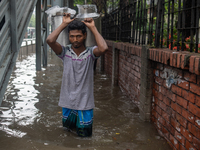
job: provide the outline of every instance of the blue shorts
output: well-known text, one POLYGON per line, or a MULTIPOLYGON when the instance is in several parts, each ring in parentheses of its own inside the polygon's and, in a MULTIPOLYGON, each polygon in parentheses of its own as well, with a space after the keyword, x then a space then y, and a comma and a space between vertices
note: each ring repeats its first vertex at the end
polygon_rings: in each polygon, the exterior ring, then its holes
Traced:
POLYGON ((66 108, 62 108, 63 117, 62 119, 63 127, 65 127, 70 130, 76 129, 76 134, 77 132, 78 136, 85 137, 91 136, 92 134, 93 115, 93 109, 89 110, 74 110, 66 108))

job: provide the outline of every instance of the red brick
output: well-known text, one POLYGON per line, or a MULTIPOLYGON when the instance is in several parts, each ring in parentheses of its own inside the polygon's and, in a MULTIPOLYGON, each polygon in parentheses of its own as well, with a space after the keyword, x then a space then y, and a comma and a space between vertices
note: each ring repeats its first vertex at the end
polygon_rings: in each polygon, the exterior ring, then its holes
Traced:
POLYGON ((182 116, 188 120, 190 122, 194 124, 194 119, 195 121, 194 115, 188 111, 184 109, 182 109, 182 116))
POLYGON ((177 67, 177 53, 173 53, 173 58, 172 65, 175 67, 177 67))
POLYGON ((164 58, 165 54, 163 50, 162 51, 161 49, 162 53, 161 63, 164 64, 165 60, 165 56, 164 58))
POLYGON ((179 144, 177 140, 178 139, 175 139, 170 133, 170 141, 174 147, 178 150, 179 150, 179 144))
POLYGON ((173 92, 172 91, 168 89, 167 92, 166 96, 170 99, 172 100, 173 96, 173 92))
MULTIPOLYGON (((162 116, 158 114, 158 121, 159 121, 161 125, 165 126, 166 124, 166 122, 162 116)), ((161 126, 160 129, 161 131, 161 126)))
POLYGON ((182 82, 178 82, 178 86, 183 88, 187 90, 189 90, 189 86, 190 88, 189 83, 189 82, 182 80, 182 82))
POLYGON ((185 71, 184 74, 184 79, 187 81, 191 82, 196 83, 197 77, 197 75, 189 72, 187 71, 185 71))
POLYGON ((175 138, 183 145, 185 145, 185 139, 179 132, 175 131, 175 138))
POLYGON ((179 94, 177 95, 181 96, 181 88, 180 88, 173 84, 171 87, 171 91, 175 93, 175 94, 179 94))
POLYGON ((184 90, 182 90, 182 97, 192 103, 196 102, 195 101, 195 99, 196 95, 188 91, 184 90))
POLYGON ((161 86, 161 93, 164 95, 168 94, 167 93, 167 89, 165 87, 161 86))
POLYGON ((180 123, 179 123, 174 119, 172 117, 170 121, 172 126, 179 132, 181 131, 180 128, 180 123))
POLYGON ((159 51, 159 62, 163 63, 162 62, 162 59, 163 51, 159 50, 158 53, 159 51))
POLYGON ((200 85, 200 76, 197 76, 197 84, 200 85))
POLYGON ((156 121, 156 118, 153 116, 151 116, 151 121, 154 122, 156 121))
POLYGON ((163 96, 162 93, 158 92, 158 99, 162 101, 163 100, 163 96))
POLYGON ((157 118, 157 112, 154 110, 152 110, 152 115, 157 118))
POLYGON ((164 111, 170 115, 171 115, 171 105, 166 107, 166 111, 164 111))
POLYGON ((184 69, 190 69, 186 66, 189 65, 187 63, 188 53, 190 52, 185 52, 182 54, 181 61, 181 68, 184 69))
POLYGON ((193 135, 191 134, 190 133, 188 130, 181 126, 181 133, 188 141, 192 142, 193 138, 193 135))
POLYGON ((189 66, 189 71, 192 73, 194 73, 195 61, 195 57, 197 56, 190 56, 190 58, 189 63, 190 61, 189 66))
POLYGON ((190 83, 190 91, 199 95, 200 95, 200 86, 196 85, 197 84, 190 83))
POLYGON ((158 61, 158 54, 157 49, 154 49, 154 60, 157 61, 158 61))
POLYGON ((168 84, 166 84, 166 80, 163 81, 163 86, 168 89, 170 89, 171 86, 168 86, 168 84))
POLYGON ((200 108, 195 105, 191 103, 189 103, 188 108, 188 110, 198 117, 200 118, 200 108))
POLYGON ((158 113, 159 114, 161 115, 162 110, 160 108, 157 104, 155 107, 155 109, 158 113))
POLYGON ((200 129, 193 125, 194 124, 188 123, 188 128, 189 132, 191 132, 196 138, 200 139, 200 129))
POLYGON ((200 75, 200 70, 199 72, 200 64, 200 58, 196 57, 198 58, 195 58, 195 74, 200 75))
POLYGON ((193 140, 193 144, 195 148, 196 146, 197 150, 200 150, 200 140, 194 137, 193 140))
POLYGON ((162 126, 162 132, 165 137, 169 138, 169 131, 164 127, 166 126, 162 126))
POLYGON ((171 133, 169 134, 175 135, 175 129, 171 124, 171 123, 166 122, 166 125, 163 127, 167 127, 165 128, 171 133))
POLYGON ((159 103, 159 107, 165 111, 166 111, 167 106, 166 105, 166 104, 160 101, 159 103))
POLYGON ((185 146, 187 150, 197 150, 193 145, 193 144, 186 140, 186 146, 185 146))
POLYGON ((173 66, 173 53, 170 53, 170 66, 173 66))
POLYGON ((177 53, 177 68, 180 68, 181 66, 181 61, 182 53, 177 53))
POLYGON ((200 118, 196 117, 195 118, 195 124, 200 130, 200 118))
POLYGON ((186 109, 187 109, 188 101, 184 99, 181 97, 177 96, 176 101, 177 103, 186 109))
POLYGON ((159 62, 159 50, 156 50, 156 61, 159 62))
POLYGON ((170 104, 171 100, 167 97, 165 96, 163 97, 163 101, 166 105, 170 106, 170 104))
POLYGON ((176 97, 177 95, 176 94, 172 94, 172 101, 176 102, 174 101, 176 101, 176 97))
POLYGON ((181 114, 182 108, 177 104, 172 102, 171 105, 172 109, 179 113, 180 114, 181 114))
POLYGON ((165 51, 164 55, 165 59, 164 57, 165 61, 164 63, 167 65, 168 65, 168 60, 170 60, 170 55, 171 51, 165 51))
POLYGON ((180 150, 187 150, 184 146, 180 144, 180 150))
POLYGON ((157 106, 159 101, 158 99, 159 98, 154 97, 154 102, 157 106))
POLYGON ((177 112, 172 109, 171 110, 171 117, 175 119, 176 119, 176 114, 177 112))
POLYGON ((196 96, 195 103, 196 105, 200 107, 200 97, 198 96, 196 96))
POLYGON ((170 122, 170 115, 168 114, 164 111, 162 111, 162 116, 166 121, 170 122))
POLYGON ((182 126, 186 128, 187 126, 187 120, 183 117, 177 113, 176 114, 176 119, 182 126))
POLYGON ((157 84, 162 85, 164 80, 163 79, 159 77, 155 77, 155 81, 157 84))

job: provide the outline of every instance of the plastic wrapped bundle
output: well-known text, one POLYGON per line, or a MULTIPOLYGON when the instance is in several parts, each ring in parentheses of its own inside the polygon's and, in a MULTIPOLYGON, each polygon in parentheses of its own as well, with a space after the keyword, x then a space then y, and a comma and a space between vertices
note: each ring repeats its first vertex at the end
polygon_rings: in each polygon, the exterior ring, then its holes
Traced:
MULTIPOLYGON (((52 7, 45 11, 48 15, 48 24, 49 22, 52 26, 53 31, 54 30, 58 27, 59 27, 62 22, 63 14, 66 13, 70 13, 72 18, 73 17, 74 17, 76 13, 76 11, 67 7, 62 7, 62 8, 58 6, 53 6, 55 7, 52 7)), ((65 46, 69 44, 69 42, 70 44, 68 35, 67 30, 67 28, 65 28, 60 34, 57 39, 57 42, 63 46, 65 46)))
MULTIPOLYGON (((97 10, 96 5, 92 5, 88 4, 86 5, 77 5, 78 9, 78 16, 77 14, 75 18, 76 18, 80 20, 84 20, 86 18, 91 18, 96 19, 101 15, 97 13, 97 10)), ((96 41, 94 36, 92 32, 87 28, 87 37, 85 43, 86 46, 92 46, 96 45, 96 41)))
POLYGON ((77 5, 78 9, 78 13, 79 12, 77 16, 76 14, 76 18, 82 19, 87 18, 91 18, 95 19, 99 17, 101 15, 97 13, 97 10, 96 5, 91 5, 87 4, 89 5, 77 5))

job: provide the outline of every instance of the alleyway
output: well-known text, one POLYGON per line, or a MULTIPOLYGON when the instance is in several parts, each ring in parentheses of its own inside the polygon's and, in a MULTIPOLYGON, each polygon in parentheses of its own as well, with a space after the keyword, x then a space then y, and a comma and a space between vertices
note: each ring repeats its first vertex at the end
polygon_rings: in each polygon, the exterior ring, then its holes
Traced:
POLYGON ((61 119, 61 108, 57 106, 59 94, 62 75, 62 61, 53 54, 49 53, 48 60, 48 67, 39 72, 35 72, 35 54, 31 52, 28 56, 22 55, 18 58, 15 69, 10 79, 5 98, 0 108, 1 113, 0 114, 0 150, 59 150, 74 149, 97 150, 170 150, 170 148, 166 141, 160 137, 152 123, 144 122, 139 119, 139 109, 120 91, 119 87, 111 87, 111 81, 105 74, 95 73, 95 81, 94 85, 95 99, 94 119, 93 132, 93 136, 88 138, 82 138, 78 137, 74 134, 69 132, 62 128, 61 119))

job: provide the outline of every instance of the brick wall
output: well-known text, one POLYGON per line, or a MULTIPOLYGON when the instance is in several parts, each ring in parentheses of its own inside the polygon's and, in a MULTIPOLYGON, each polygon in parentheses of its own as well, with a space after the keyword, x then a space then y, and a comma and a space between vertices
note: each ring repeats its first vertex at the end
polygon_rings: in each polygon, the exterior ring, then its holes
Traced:
POLYGON ((105 72, 110 75, 112 74, 112 68, 114 64, 112 61, 112 50, 119 50, 118 65, 118 84, 122 90, 129 96, 131 100, 135 102, 141 110, 141 103, 148 103, 141 101, 147 99, 149 94, 151 96, 149 106, 150 104, 150 119, 154 124, 159 134, 167 140, 173 149, 182 150, 200 150, 200 71, 200 55, 187 52, 178 52, 165 49, 147 49, 148 52, 146 66, 143 60, 146 57, 143 55, 141 60, 141 47, 126 43, 115 43, 111 41, 107 41, 109 48, 109 52, 105 54, 104 67, 105 72), (141 70, 145 71, 145 65, 148 71, 148 76, 143 75, 141 70), (146 80, 141 79, 145 76, 146 80), (149 93, 145 95, 141 96, 144 93, 149 93), (145 84, 146 81, 150 84, 145 84), (150 78, 151 74, 153 78, 150 78), (151 91, 145 90, 145 88, 151 91), (111 47, 114 46, 114 49, 111 47))
POLYGON ((109 50, 108 51, 104 56, 104 71, 110 76, 112 76, 112 48, 113 47, 109 46, 109 50))
POLYGON ((200 100, 200 95, 199 76, 195 74, 188 72, 190 71, 180 69, 159 63, 155 63, 154 72, 154 77, 155 81, 153 84, 153 89, 152 112, 152 120, 160 134, 166 138, 171 145, 177 149, 188 149, 199 150, 200 148, 200 100))
POLYGON ((131 53, 131 51, 120 50, 119 53, 119 67, 118 84, 122 90, 123 91, 137 104, 138 104, 138 101, 140 93, 140 78, 141 62, 141 58, 131 53))

